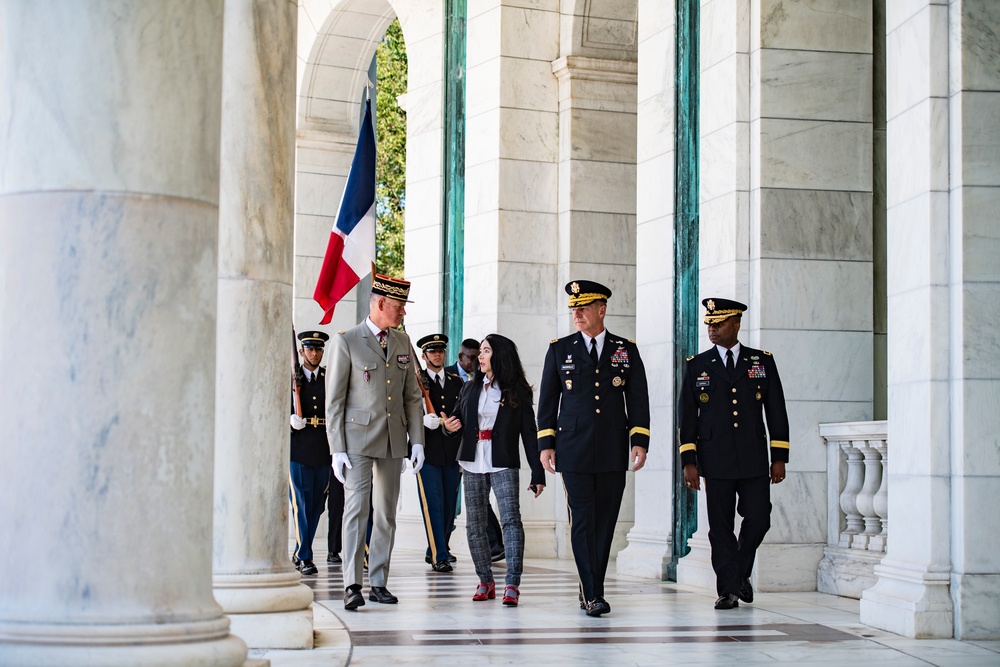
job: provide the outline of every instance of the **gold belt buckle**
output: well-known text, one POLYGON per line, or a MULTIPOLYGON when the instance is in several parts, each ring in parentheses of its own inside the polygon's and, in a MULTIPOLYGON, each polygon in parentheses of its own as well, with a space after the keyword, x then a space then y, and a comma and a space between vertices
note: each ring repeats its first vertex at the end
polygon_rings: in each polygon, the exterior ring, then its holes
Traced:
POLYGON ((314 426, 325 425, 325 418, 318 418, 314 417, 312 418, 307 418, 305 421, 306 425, 314 426))

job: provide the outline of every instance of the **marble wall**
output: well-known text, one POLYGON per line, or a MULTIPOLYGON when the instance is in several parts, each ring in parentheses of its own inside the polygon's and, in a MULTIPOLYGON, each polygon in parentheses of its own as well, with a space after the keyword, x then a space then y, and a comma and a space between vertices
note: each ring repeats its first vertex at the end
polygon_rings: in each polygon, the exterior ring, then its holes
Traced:
MULTIPOLYGON (((792 450, 787 481, 772 489, 772 526, 758 557, 756 583, 763 590, 812 590, 825 536, 825 450, 817 428, 819 422, 869 419, 872 400, 872 245, 871 214, 872 170, 872 15, 868 2, 783 3, 703 1, 701 8, 701 293, 745 301, 750 307, 742 322, 740 338, 744 344, 773 351, 782 375, 790 421, 792 450)), ((704 565, 699 563, 693 579, 704 585, 704 565)), ((700 548, 685 559, 705 560, 707 550, 700 548)), ((706 545, 700 528, 696 545, 706 545)), ((707 336, 702 335, 702 350, 708 347, 707 336)))

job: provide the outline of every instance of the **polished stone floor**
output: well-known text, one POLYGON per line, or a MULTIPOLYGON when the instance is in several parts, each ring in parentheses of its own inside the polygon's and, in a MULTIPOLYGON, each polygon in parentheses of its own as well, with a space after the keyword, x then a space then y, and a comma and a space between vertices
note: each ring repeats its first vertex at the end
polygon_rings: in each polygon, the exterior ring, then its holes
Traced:
MULTIPOLYGON (((273 667, 302 667, 316 665, 350 665, 354 666, 507 664, 580 665, 767 664, 777 662, 838 666, 850 664, 972 666, 1000 666, 1000 641, 909 640, 859 624, 858 601, 815 593, 756 594, 755 603, 727 611, 715 611, 713 592, 625 577, 609 577, 606 594, 613 613, 599 618, 588 617, 579 609, 574 565, 568 560, 528 560, 522 580, 520 605, 514 609, 502 606, 499 598, 481 603, 470 600, 478 580, 467 557, 460 557, 453 573, 435 573, 423 561, 423 552, 396 549, 388 588, 401 599, 397 606, 368 602, 356 612, 344 611, 341 567, 325 564, 325 553, 316 552, 320 574, 302 579, 315 590, 316 649, 309 651, 251 650, 250 658, 267 658, 273 667)), ((498 569, 495 578, 502 583, 504 569, 498 569)))

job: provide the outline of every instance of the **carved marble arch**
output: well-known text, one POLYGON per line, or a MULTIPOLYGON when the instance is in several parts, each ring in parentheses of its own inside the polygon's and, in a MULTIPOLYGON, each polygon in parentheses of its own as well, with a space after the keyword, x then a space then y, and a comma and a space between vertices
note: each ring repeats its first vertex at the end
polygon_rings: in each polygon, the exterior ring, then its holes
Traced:
POLYGON ((330 0, 310 2, 303 2, 299 17, 298 38, 298 127, 300 131, 318 131, 356 137, 360 120, 358 109, 368 74, 368 69, 380 40, 397 14, 387 0, 336 0, 331 4, 330 0))
POLYGON ((637 61, 638 27, 638 0, 563 0, 561 4, 561 57, 579 56, 614 60, 637 61))

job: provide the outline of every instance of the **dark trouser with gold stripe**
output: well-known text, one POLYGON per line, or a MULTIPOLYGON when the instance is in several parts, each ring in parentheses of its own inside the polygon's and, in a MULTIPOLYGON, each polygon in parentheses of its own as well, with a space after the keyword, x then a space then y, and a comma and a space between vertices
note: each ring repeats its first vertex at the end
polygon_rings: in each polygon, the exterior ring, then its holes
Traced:
POLYGON ((770 527, 771 504, 769 498, 770 479, 767 475, 748 479, 705 479, 712 565, 717 577, 717 595, 738 594, 740 578, 749 578, 754 564, 756 550, 763 540, 770 527), (743 519, 738 540, 734 532, 735 514, 737 510, 743 519))
POLYGON ((425 464, 417 474, 417 488, 428 544, 427 555, 434 564, 448 559, 447 543, 449 532, 453 524, 460 478, 460 467, 458 462, 442 466, 425 464))
POLYGON ((292 510, 292 520, 295 527, 296 545, 294 557, 300 560, 313 560, 312 544, 324 506, 325 496, 332 470, 329 465, 311 466, 291 461, 290 466, 290 487, 289 492, 292 510))
POLYGON ((625 485, 625 471, 600 473, 562 473, 564 485, 566 489, 571 523, 571 542, 584 596, 587 601, 604 596, 604 583, 614 534, 625 485))

